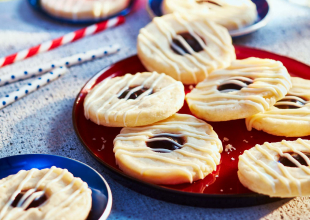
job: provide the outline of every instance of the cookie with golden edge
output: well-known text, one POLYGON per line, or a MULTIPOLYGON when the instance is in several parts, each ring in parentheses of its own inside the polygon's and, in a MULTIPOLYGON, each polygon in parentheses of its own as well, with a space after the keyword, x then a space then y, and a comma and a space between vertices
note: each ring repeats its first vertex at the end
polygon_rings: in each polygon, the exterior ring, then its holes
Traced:
POLYGON ((248 130, 250 131, 254 128, 268 133, 273 135, 291 137, 299 137, 306 136, 310 135, 310 88, 309 86, 310 80, 306 80, 298 77, 291 77, 293 87, 284 98, 280 100, 272 107, 267 111, 263 113, 259 113, 252 116, 246 118, 246 125, 248 130))
POLYGON ((145 72, 144 73, 128 74, 120 77, 108 78, 96 85, 87 95, 84 101, 84 113, 86 118, 99 125, 102 125, 110 127, 128 127, 148 125, 167 118, 177 112, 183 105, 185 96, 183 84, 164 74, 145 72))
POLYGON ((252 24, 256 21, 258 17, 256 5, 250 0, 214 0, 210 1, 206 0, 164 0, 162 6, 162 10, 164 14, 169 14, 174 12, 178 12, 184 14, 191 14, 198 17, 202 18, 206 18, 219 24, 225 27, 230 30, 240 29, 245 26, 252 24))
POLYGON ((102 19, 113 15, 125 9, 129 4, 131 0, 40 0, 40 4, 43 10, 49 14, 54 16, 60 18, 68 19, 77 21, 102 19))
POLYGON ((284 97, 291 87, 291 83, 290 76, 281 62, 269 59, 263 59, 251 57, 246 59, 233 61, 230 67, 212 72, 205 80, 197 85, 196 88, 186 95, 186 100, 192 113, 198 117, 210 121, 226 121, 244 118, 251 116, 260 112, 264 112, 271 108, 276 102, 284 97))
POLYGON ((212 71, 229 66, 232 61, 236 59, 235 51, 232 44, 232 40, 226 28, 204 18, 199 19, 189 15, 185 14, 174 13, 160 17, 154 18, 152 22, 140 30, 137 45, 138 55, 141 61, 148 71, 153 71, 162 72, 185 84, 196 84, 204 80, 212 71))
POLYGON ((222 144, 217 135, 209 124, 190 115, 184 114, 175 114, 169 118, 148 126, 128 128, 123 128, 118 136, 114 140, 114 150, 116 162, 120 169, 129 175, 144 181, 157 184, 163 184, 167 185, 185 183, 191 183, 197 180, 202 179, 215 170, 220 162, 222 148, 222 144))
POLYGON ((283 198, 301 196, 310 196, 310 141, 308 140, 297 139, 296 141, 285 141, 274 143, 269 143, 267 142, 262 145, 257 145, 251 149, 246 151, 239 157, 238 170, 238 176, 240 181, 244 186, 257 193, 268 195, 271 197, 281 197, 283 198))
POLYGON ((36 169, 32 169, 27 171, 22 170, 15 174, 0 180, 0 219, 11 220, 21 219, 25 220, 40 219, 56 220, 61 219, 66 219, 85 220, 88 216, 92 206, 92 192, 88 187, 87 183, 83 182, 80 178, 75 178, 68 170, 52 167, 49 169, 44 169, 40 170, 36 169))

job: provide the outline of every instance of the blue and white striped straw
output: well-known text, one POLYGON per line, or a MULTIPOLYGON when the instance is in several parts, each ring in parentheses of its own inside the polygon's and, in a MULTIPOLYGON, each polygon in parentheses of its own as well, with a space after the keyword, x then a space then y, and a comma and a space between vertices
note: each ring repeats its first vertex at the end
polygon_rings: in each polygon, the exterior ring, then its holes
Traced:
POLYGON ((17 72, 13 74, 8 74, 1 76, 0 77, 0 86, 8 84, 17 81, 37 76, 52 70, 53 69, 62 66, 70 67, 70 66, 78 64, 85 62, 108 55, 115 53, 119 51, 120 51, 120 45, 117 44, 106 47, 103 47, 98 49, 92 50, 82 53, 77 54, 69 57, 58 59, 60 60, 56 60, 53 62, 44 64, 39 67, 34 68, 17 72))
POLYGON ((45 85, 54 80, 60 77, 65 74, 68 70, 67 68, 63 67, 59 67, 50 72, 45 74, 17 90, 9 94, 2 98, 0 98, 0 109, 1 109, 14 102, 45 85))

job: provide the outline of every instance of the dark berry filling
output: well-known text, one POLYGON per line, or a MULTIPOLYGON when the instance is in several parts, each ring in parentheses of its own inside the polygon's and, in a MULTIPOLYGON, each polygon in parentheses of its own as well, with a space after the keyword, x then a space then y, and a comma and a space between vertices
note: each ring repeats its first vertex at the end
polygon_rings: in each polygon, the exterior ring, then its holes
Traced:
POLYGON ((185 142, 183 137, 181 135, 169 134, 158 134, 160 135, 155 135, 149 139, 146 143, 147 146, 151 148, 155 151, 161 153, 168 153, 175 150, 182 148, 182 146, 184 143, 185 142))
MULTIPOLYGON (((142 88, 133 92, 133 90, 137 87, 132 87, 126 90, 120 95, 118 97, 119 99, 123 99, 127 97, 129 95, 128 99, 135 99, 137 98, 142 94, 148 90, 148 88, 142 88)), ((150 95, 149 93, 148 95, 150 95)))
MULTIPOLYGON (((45 202, 47 201, 47 196, 43 193, 44 194, 39 194, 26 208, 25 210, 27 210, 31 208, 39 207, 41 205, 45 202)), ((17 207, 18 204, 24 195, 25 195, 27 191, 22 191, 16 196, 12 204, 10 205, 13 207, 17 207)), ((27 201, 27 200, 33 193, 28 196, 28 197, 24 199, 24 202, 27 201)), ((36 193, 39 191, 35 192, 36 193)))
POLYGON ((284 109, 297 109, 303 107, 307 102, 303 99, 301 97, 295 96, 291 96, 294 97, 294 98, 285 97, 277 102, 275 105, 277 108, 284 109), (289 102, 292 104, 282 104, 282 102, 289 102))
POLYGON ((196 0, 196 2, 200 4, 205 3, 210 3, 215 5, 221 7, 221 5, 213 1, 205 0, 196 0))
POLYGON ((223 93, 238 91, 242 89, 243 88, 244 88, 254 82, 250 79, 249 80, 233 79, 228 79, 231 80, 235 80, 241 82, 242 82, 243 85, 238 84, 234 83, 224 83, 218 86, 217 90, 223 93))
MULTIPOLYGON (((183 37, 183 38, 187 43, 195 52, 199 52, 203 50, 203 48, 196 38, 192 35, 189 33, 181 33, 177 35, 179 35, 183 37)), ((176 53, 180 55, 190 54, 191 53, 187 50, 182 42, 179 41, 181 40, 174 38, 171 44, 171 49, 176 53)), ((201 37, 200 38, 203 42, 203 40, 201 37)))
MULTIPOLYGON (((284 166, 289 167, 297 167, 295 163, 294 163, 289 159, 286 157, 280 157, 278 162, 283 164, 284 166)), ((296 153, 289 153, 292 157, 302 165, 307 166, 308 166, 307 162, 306 161, 303 157, 296 153)), ((310 157, 310 153, 302 153, 305 154, 309 159, 310 157)))

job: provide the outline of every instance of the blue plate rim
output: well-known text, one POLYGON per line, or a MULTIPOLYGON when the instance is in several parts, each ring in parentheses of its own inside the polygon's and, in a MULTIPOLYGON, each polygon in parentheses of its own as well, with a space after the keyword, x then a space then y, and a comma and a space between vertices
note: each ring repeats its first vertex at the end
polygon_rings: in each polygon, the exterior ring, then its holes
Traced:
POLYGON ((37 6, 39 0, 28 0, 28 2, 34 10, 47 17, 59 22, 64 22, 70 24, 91 24, 108 20, 115 17, 120 16, 125 16, 131 13, 138 0, 130 0, 129 5, 124 9, 110 16, 102 18, 96 19, 78 20, 74 20, 58 17, 51 14, 50 14, 44 10, 41 6, 37 6))
MULTIPOLYGON (((107 190, 108 196, 108 201, 105 209, 101 216, 98 220, 106 220, 110 214, 111 213, 112 205, 113 201, 112 192, 109 185, 102 175, 93 168, 90 166, 82 162, 75 159, 57 155, 47 154, 22 154, 18 155, 14 155, 6 157, 0 158, 0 160, 1 160, 14 157, 26 157, 31 155, 32 156, 37 156, 42 155, 50 157, 55 157, 63 159, 70 160, 85 166, 89 168, 97 174, 103 181, 107 190)), ((15 174, 11 174, 9 175, 13 175, 15 174)), ((83 181, 87 182, 84 180, 83 180, 83 181)), ((34 166, 33 168, 35 168, 34 166)), ((6 178, 5 176, 4 178, 6 178)))
MULTIPOLYGON (((228 31, 232 37, 240 37, 251 33, 254 32, 263 27, 266 26, 271 19, 271 15, 272 15, 271 11, 270 0, 263 0, 267 2, 268 7, 268 11, 266 15, 262 20, 257 23, 253 24, 249 26, 244 27, 240 29, 228 31)), ((151 4, 151 2, 154 0, 148 0, 146 5, 146 9, 148 13, 151 18, 152 19, 156 17, 157 17, 152 9, 151 4)))

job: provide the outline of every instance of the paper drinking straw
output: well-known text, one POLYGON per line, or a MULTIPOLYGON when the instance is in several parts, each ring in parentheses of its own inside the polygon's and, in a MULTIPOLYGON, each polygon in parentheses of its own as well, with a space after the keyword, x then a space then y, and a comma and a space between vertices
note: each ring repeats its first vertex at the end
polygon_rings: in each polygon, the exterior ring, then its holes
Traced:
POLYGON ((120 45, 116 44, 110 46, 97 49, 88 51, 86 52, 77 54, 69 57, 61 58, 60 60, 56 60, 52 62, 44 64, 38 67, 33 68, 26 70, 22 70, 18 72, 12 74, 8 74, 1 76, 0 77, 0 86, 8 84, 13 82, 40 75, 60 66, 67 66, 67 67, 78 64, 98 58, 111 54, 118 52, 120 49, 120 45))
POLYGON ((124 23, 126 17, 120 16, 92 25, 87 27, 67 34, 63 36, 53 40, 40 44, 36 46, 2 58, 0 58, 0 67, 14 63, 18 61, 26 59, 33 56, 53 49, 61 46, 75 41, 88 36, 94 34, 98 33, 107 29, 118 25, 124 23))
POLYGON ((66 67, 60 67, 50 72, 45 74, 17 90, 9 94, 2 98, 0 98, 0 109, 1 109, 14 102, 45 85, 54 80, 60 77, 65 74, 68 70, 66 67))

